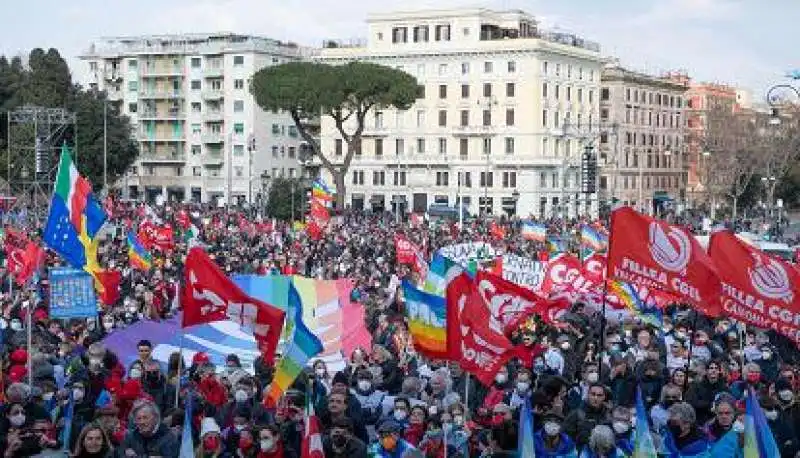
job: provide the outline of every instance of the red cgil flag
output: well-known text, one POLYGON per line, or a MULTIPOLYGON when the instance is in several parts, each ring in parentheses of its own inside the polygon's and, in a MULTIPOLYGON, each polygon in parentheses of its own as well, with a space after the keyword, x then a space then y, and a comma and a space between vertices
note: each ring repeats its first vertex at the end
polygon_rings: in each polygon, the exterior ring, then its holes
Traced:
POLYGON ((479 270, 476 275, 476 280, 478 293, 489 310, 489 327, 504 334, 509 334, 525 319, 536 314, 546 314, 549 306, 549 302, 532 291, 513 283, 487 271, 479 270))
POLYGON ((613 211, 611 217, 611 234, 608 253, 608 277, 671 293, 683 300, 698 306, 701 312, 711 317, 720 316, 721 308, 719 297, 721 285, 717 270, 712 260, 688 230, 641 214, 628 207, 622 207, 613 211))

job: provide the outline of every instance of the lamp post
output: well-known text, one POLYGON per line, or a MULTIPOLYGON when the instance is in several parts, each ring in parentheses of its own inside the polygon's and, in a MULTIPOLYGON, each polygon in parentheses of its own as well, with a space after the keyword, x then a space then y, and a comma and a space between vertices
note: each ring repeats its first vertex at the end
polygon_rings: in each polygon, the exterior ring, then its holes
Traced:
POLYGON ((797 103, 800 101, 800 89, 794 86, 787 84, 777 84, 768 89, 766 96, 766 101, 772 110, 770 122, 771 125, 778 125, 781 123, 779 109, 780 107, 790 103, 797 103), (793 102, 792 99, 797 99, 793 102))
POLYGON ((516 188, 512 193, 512 197, 514 204, 514 211, 513 216, 517 217, 518 209, 518 201, 520 197, 520 193, 516 188))

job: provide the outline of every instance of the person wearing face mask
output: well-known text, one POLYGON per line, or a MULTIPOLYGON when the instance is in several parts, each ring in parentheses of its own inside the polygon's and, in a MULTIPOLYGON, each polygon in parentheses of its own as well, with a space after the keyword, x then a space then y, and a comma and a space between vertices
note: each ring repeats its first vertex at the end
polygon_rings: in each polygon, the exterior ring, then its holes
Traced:
POLYGON ((791 419, 780 410, 778 402, 774 399, 766 396, 762 396, 759 401, 768 425, 772 433, 776 443, 781 452, 781 456, 788 457, 794 457, 800 448, 798 445, 798 438, 795 425, 791 423, 791 419))
MULTIPOLYGON (((398 423, 392 420, 388 420, 380 424, 378 428, 378 441, 372 443, 368 449, 368 456, 378 458, 402 458, 411 450, 418 450, 412 445, 401 438, 402 428, 398 423)), ((425 443, 425 439, 422 440, 421 446, 425 443)))
POLYGON ((511 387, 508 376, 508 370, 506 366, 502 366, 497 373, 492 384, 484 397, 481 405, 477 410, 477 416, 476 421, 486 427, 489 423, 490 415, 493 409, 498 403, 502 403, 506 395, 506 393, 511 387))
POLYGON ((727 392, 728 385, 722 375, 721 366, 721 361, 713 360, 708 364, 706 373, 702 378, 691 383, 686 394, 686 401, 696 409, 696 414, 700 423, 705 423, 711 416, 711 407, 714 400, 718 393, 727 392))
POLYGON ((774 390, 778 403, 779 409, 784 416, 790 419, 791 424, 795 425, 800 424, 800 403, 796 402, 796 396, 789 381, 784 378, 779 378, 774 385, 774 390))
POLYGON ((669 417, 668 409, 674 404, 682 400, 682 387, 670 383, 664 386, 662 389, 660 397, 660 402, 652 407, 650 411, 650 418, 653 426, 653 430, 658 433, 664 431, 667 425, 669 417))
POLYGON ((445 440, 446 433, 444 424, 439 421, 434 419, 429 422, 428 429, 419 445, 419 451, 423 453, 426 458, 442 458, 446 456, 454 456, 455 450, 451 444, 445 440))
POLYGON ((351 420, 347 418, 341 418, 334 421, 328 432, 323 439, 324 456, 327 458, 367 458, 367 447, 365 443, 353 435, 353 424, 351 420))
POLYGON ((227 428, 233 424, 233 413, 238 409, 247 409, 251 414, 254 423, 259 424, 265 423, 269 420, 269 415, 263 404, 255 399, 255 381, 248 376, 238 380, 231 390, 233 399, 218 410, 217 415, 214 417, 222 428, 227 428))
POLYGON ((526 400, 530 398, 532 391, 532 377, 530 372, 526 369, 522 368, 517 374, 516 380, 514 384, 514 389, 509 392, 504 399, 504 403, 510 405, 512 409, 516 409, 523 405, 526 400))
POLYGON ((696 418, 694 410, 691 405, 685 402, 677 402, 669 407, 667 428, 663 435, 664 447, 667 452, 670 456, 688 457, 703 457, 707 456, 711 444, 696 424, 696 418))
POLYGON ((777 379, 779 372, 779 358, 776 354, 773 347, 768 344, 762 346, 760 350, 761 350, 760 358, 756 362, 760 368, 764 381, 771 382, 777 379))
POLYGON ((738 400, 744 400, 747 396, 751 388, 757 391, 755 392, 760 392, 764 389, 765 385, 763 381, 760 367, 756 362, 746 363, 743 369, 743 379, 732 384, 730 390, 731 394, 738 400))
POLYGON ((608 392, 606 387, 599 383, 590 385, 588 392, 587 399, 583 407, 572 411, 566 416, 563 426, 564 431, 574 439, 577 447, 582 447, 588 444, 590 434, 593 428, 600 424, 611 424, 611 413, 609 408, 606 404, 608 400, 608 392))
POLYGON ((732 429, 736 414, 735 400, 729 395, 723 393, 715 403, 713 409, 714 417, 703 426, 703 431, 710 442, 715 443, 721 439, 732 429))
MULTIPOLYGON (((83 427, 92 422, 95 416, 95 400, 91 396, 87 389, 88 381, 80 380, 75 380, 69 388, 71 397, 74 402, 72 421, 73 427, 69 441, 69 448, 74 447, 78 436, 83 427)), ((69 398, 64 400, 57 418, 63 418, 66 413, 66 406, 69 402, 69 398)))
POLYGON ((632 456, 634 447, 634 439, 631 421, 631 409, 623 407, 615 407, 612 412, 612 422, 611 427, 614 433, 616 447, 626 455, 624 456, 632 456))
POLYGON ((324 388, 325 394, 329 393, 331 388, 332 384, 331 374, 328 373, 327 368, 325 361, 319 359, 314 362, 313 366, 314 376, 315 380, 324 388))
POLYGON ((195 456, 201 458, 216 458, 221 456, 224 452, 224 447, 219 426, 213 418, 208 417, 201 419, 200 438, 200 443, 196 449, 195 456))
POLYGON ((356 374, 357 381, 356 388, 351 391, 361 406, 364 424, 373 425, 378 421, 382 412, 382 402, 387 393, 377 390, 374 386, 372 373, 368 370, 359 370, 356 374))
POLYGON ((563 416, 559 413, 554 411, 550 411, 543 414, 541 418, 542 422, 542 427, 534 435, 534 445, 536 457, 552 458, 573 457, 577 457, 576 447, 569 435, 562 431, 563 416))
POLYGON ((468 427, 465 412, 464 405, 460 403, 456 403, 449 407, 449 411, 451 422, 444 427, 444 431, 447 443, 451 446, 455 453, 465 457, 469 455, 469 440, 471 432, 468 427))
POLYGON ((256 455, 257 458, 297 458, 297 453, 290 447, 285 444, 281 437, 280 431, 276 425, 268 425, 259 429, 257 434, 258 440, 258 452, 256 455))
POLYGON ((590 385, 599 382, 599 370, 597 364, 593 363, 588 363, 583 365, 583 371, 581 381, 573 386, 568 391, 565 403, 564 410, 568 412, 577 409, 586 401, 588 390, 590 385))

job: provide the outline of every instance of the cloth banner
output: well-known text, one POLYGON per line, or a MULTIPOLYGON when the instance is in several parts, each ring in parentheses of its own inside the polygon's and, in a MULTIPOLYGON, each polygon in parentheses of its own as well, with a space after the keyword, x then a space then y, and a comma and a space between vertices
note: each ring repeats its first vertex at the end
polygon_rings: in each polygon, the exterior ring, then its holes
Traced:
POLYGON ((93 277, 83 270, 70 268, 52 268, 49 275, 50 287, 50 317, 57 319, 86 318, 97 316, 98 310, 93 277))

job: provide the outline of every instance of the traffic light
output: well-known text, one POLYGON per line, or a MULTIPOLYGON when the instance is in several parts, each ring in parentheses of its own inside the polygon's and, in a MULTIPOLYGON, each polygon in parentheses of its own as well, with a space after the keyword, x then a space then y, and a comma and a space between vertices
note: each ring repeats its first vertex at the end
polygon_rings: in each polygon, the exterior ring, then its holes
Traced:
POLYGON ((597 176, 597 159, 592 146, 587 146, 584 150, 581 163, 581 191, 585 194, 591 194, 596 192, 597 176))

